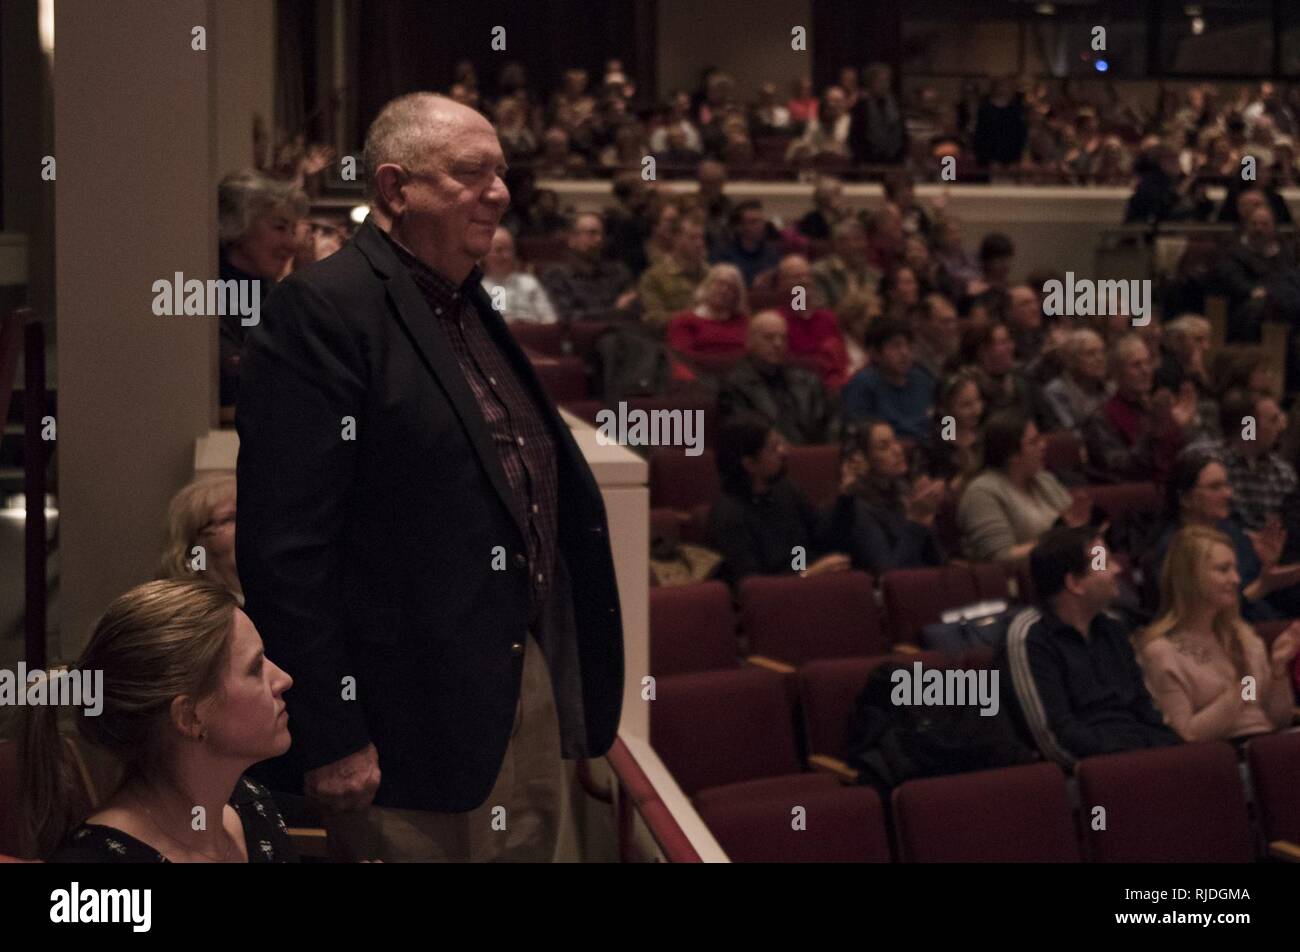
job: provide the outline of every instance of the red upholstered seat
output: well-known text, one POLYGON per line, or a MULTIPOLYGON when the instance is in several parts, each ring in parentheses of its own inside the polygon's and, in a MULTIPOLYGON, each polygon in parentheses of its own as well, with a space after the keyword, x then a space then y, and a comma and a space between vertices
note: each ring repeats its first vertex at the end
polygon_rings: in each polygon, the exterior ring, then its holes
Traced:
POLYGON ((1104 510, 1112 520, 1128 513, 1154 514, 1159 512, 1163 504, 1159 489, 1153 483, 1142 482, 1108 485, 1092 485, 1081 487, 1078 491, 1086 494, 1100 510, 1104 510))
POLYGON ((1226 742, 1187 744, 1086 758, 1076 768, 1082 807, 1082 826, 1090 860, 1097 862, 1251 862, 1254 854, 1244 792, 1235 752, 1226 742), (1092 817, 1094 806, 1105 807, 1105 830, 1094 830, 1092 817))
POLYGON ((539 355, 557 358, 563 356, 563 330, 561 325, 557 323, 544 324, 527 321, 516 321, 508 324, 510 331, 521 346, 539 355))
POLYGON ((657 449, 651 453, 649 468, 650 502, 652 506, 671 508, 688 513, 699 505, 711 503, 718 491, 719 481, 714 455, 711 450, 705 450, 698 456, 687 456, 679 449, 657 449))
POLYGON ((586 321, 572 321, 567 324, 569 338, 572 346, 572 353, 585 361, 591 357, 596 340, 613 325, 612 321, 588 320, 586 321))
POLYGON ((517 254, 523 262, 539 266, 559 261, 564 258, 567 250, 567 238, 561 234, 543 235, 521 236, 516 239, 517 254))
POLYGON ((889 650, 875 603, 871 577, 865 573, 849 571, 804 578, 796 576, 767 577, 751 576, 740 584, 741 631, 748 636, 750 652, 798 666, 814 659, 886 654, 889 650))
POLYGON ((1082 440, 1073 430, 1059 430, 1046 434, 1045 463, 1047 469, 1056 475, 1081 474, 1084 467, 1084 448, 1082 440))
POLYGON ((735 633, 736 621, 728 588, 721 582, 711 581, 697 584, 652 588, 649 594, 650 648, 650 673, 657 677, 708 670, 735 668, 739 661, 735 633))
POLYGON ((881 582, 889 634, 893 643, 918 644, 923 625, 940 621, 941 612, 980 601, 980 595, 975 576, 967 565, 948 565, 943 567, 893 570, 884 573, 881 582))
POLYGON ((1039 764, 910 781, 892 791, 893 814, 900 861, 908 862, 1079 862, 1080 854, 1064 775, 1054 764, 1039 764))
POLYGON ((1282 733, 1253 738, 1248 745, 1248 756, 1261 825, 1268 842, 1283 840, 1300 845, 1300 733, 1282 733))
POLYGON ((839 446, 832 444, 787 447, 787 473, 790 480, 810 502, 819 507, 835 502, 839 486, 839 446))
POLYGON ((971 563, 969 567, 972 574, 979 599, 1008 599, 1010 591, 1010 579, 1013 574, 1009 566, 1002 563, 971 563))
POLYGON ((547 394, 556 403, 581 400, 587 397, 587 379, 585 367, 580 359, 570 356, 550 357, 538 355, 534 352, 529 354, 531 362, 547 394))
POLYGON ((895 659, 892 655, 828 659, 809 662, 799 669, 797 677, 809 753, 844 759, 846 751, 847 728, 856 699, 861 692, 872 670, 895 659))
POLYGON ((793 714, 782 676, 753 666, 732 670, 692 673, 657 678, 655 699, 650 702, 651 744, 688 797, 708 788, 801 772, 793 730, 793 714))
POLYGON ((732 862, 770 862, 889 863, 890 855, 882 805, 874 790, 864 787, 844 787, 833 783, 783 795, 747 798, 735 797, 696 804, 702 818, 732 862), (802 807, 802 829, 795 828, 795 807, 802 807))

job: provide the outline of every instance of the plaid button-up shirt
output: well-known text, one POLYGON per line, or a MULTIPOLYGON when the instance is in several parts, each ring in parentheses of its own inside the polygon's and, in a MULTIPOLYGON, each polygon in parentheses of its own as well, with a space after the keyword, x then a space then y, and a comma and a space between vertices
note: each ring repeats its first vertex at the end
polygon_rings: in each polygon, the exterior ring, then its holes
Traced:
POLYGON ((533 596, 529 623, 534 633, 549 591, 557 541, 558 507, 558 481, 554 442, 539 409, 487 331, 470 292, 481 283, 482 271, 476 266, 459 287, 427 266, 394 240, 387 236, 420 290, 450 344, 462 372, 475 397, 508 481, 517 518, 526 529, 527 557, 533 596))
POLYGON ((1274 453, 1268 453, 1252 461, 1236 448, 1221 450, 1220 457, 1227 471, 1233 491, 1233 510, 1243 527, 1254 530, 1262 529, 1271 517, 1280 515, 1284 501, 1297 487, 1297 475, 1293 467, 1274 453))

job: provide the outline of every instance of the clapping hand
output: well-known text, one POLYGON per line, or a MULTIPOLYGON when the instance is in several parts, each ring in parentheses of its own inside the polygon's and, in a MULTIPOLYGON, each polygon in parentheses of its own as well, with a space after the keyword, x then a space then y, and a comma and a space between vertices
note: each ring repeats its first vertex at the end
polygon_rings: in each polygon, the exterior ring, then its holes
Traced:
POLYGON ((1300 651, 1300 620, 1289 625, 1277 638, 1271 645, 1270 658, 1274 668, 1285 669, 1300 651))
POLYGON ((1071 504, 1061 514, 1061 518, 1068 527, 1076 528, 1086 525, 1091 515, 1092 507, 1092 501, 1086 494, 1080 493, 1073 496, 1071 504))
POLYGON ((904 503, 905 516, 912 521, 925 525, 931 524, 944 498, 946 490, 945 482, 923 475, 916 480, 904 503))

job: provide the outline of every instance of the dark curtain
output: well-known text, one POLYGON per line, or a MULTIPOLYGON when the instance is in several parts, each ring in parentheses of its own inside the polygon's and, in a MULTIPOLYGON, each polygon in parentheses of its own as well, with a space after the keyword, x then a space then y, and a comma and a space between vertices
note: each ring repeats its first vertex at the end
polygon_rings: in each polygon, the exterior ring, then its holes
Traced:
POLYGON ((526 70, 529 86, 540 98, 557 88, 565 68, 584 67, 589 71, 593 92, 602 75, 607 58, 619 57, 628 76, 643 77, 646 64, 638 63, 637 27, 645 28, 645 17, 636 15, 636 0, 526 0, 477 0, 454 2, 443 0, 389 0, 362 4, 358 31, 357 124, 351 138, 357 143, 383 104, 395 96, 418 90, 446 92, 451 84, 455 65, 464 58, 475 65, 481 96, 495 98, 497 75, 504 64, 518 60, 526 70), (490 47, 495 25, 506 29, 506 50, 497 52, 490 47))
POLYGON ((902 15, 905 4, 895 2, 827 0, 812 0, 812 24, 810 43, 813 60, 814 87, 818 90, 838 81, 839 69, 852 64, 859 69, 871 62, 883 62, 893 67, 895 83, 899 77, 902 49, 902 15))

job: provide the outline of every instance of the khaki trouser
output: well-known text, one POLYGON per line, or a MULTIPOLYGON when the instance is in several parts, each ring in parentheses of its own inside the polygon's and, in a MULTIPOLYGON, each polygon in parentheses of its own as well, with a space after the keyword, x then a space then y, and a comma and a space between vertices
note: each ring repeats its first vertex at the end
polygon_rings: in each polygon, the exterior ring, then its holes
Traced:
POLYGON ((548 668, 539 645, 528 636, 515 723, 496 782, 483 804, 465 813, 444 813, 380 807, 325 818, 332 856, 344 860, 379 859, 390 862, 553 862, 560 832, 564 779, 560 750, 559 726, 548 668))

